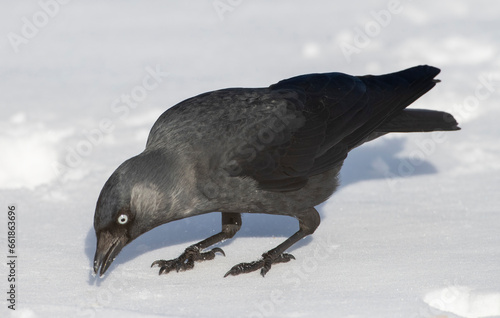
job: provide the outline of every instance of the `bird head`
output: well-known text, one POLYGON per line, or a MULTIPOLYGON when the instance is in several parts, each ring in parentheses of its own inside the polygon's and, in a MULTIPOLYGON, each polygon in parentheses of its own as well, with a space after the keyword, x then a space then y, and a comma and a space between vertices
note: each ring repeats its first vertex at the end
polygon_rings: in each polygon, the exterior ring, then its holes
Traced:
POLYGON ((181 218, 192 209, 185 199, 189 196, 188 187, 183 187, 183 178, 176 161, 166 157, 160 153, 152 152, 145 152, 124 162, 116 170, 107 181, 102 189, 97 202, 94 218, 94 227, 97 239, 97 244, 93 267, 94 273, 102 277, 122 248, 142 234, 162 224, 181 218))

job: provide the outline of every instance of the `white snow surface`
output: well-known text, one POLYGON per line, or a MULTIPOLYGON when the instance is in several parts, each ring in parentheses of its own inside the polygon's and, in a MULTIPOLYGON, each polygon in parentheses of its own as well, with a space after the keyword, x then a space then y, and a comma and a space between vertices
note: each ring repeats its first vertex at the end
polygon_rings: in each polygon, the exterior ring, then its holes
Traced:
POLYGON ((319 1, 96 1, 1 1, 0 79, 0 245, 1 317, 440 317, 500 317, 500 124, 500 19, 500 3, 489 1, 442 0, 319 1), (243 229, 231 240, 220 244, 227 254, 197 265, 191 271, 160 276, 149 266, 154 260, 178 257, 184 248, 221 230, 219 212, 178 221, 153 229, 124 248, 102 280, 90 275, 96 241, 93 225, 94 204, 105 181, 121 162, 142 151, 151 125, 164 110, 189 97, 218 88, 267 86, 284 78, 307 73, 337 71, 358 75, 387 73, 420 64, 441 67, 440 83, 413 106, 453 112, 463 130, 457 132, 385 136, 350 153, 342 172, 342 186, 330 200, 318 207, 323 221, 315 233, 289 249, 297 260, 274 266, 264 279, 257 272, 223 279, 224 272, 241 261, 253 261, 298 229, 295 219, 268 215, 243 215, 243 229), (16 301, 16 311, 7 308, 7 210, 11 204, 16 204, 16 301))

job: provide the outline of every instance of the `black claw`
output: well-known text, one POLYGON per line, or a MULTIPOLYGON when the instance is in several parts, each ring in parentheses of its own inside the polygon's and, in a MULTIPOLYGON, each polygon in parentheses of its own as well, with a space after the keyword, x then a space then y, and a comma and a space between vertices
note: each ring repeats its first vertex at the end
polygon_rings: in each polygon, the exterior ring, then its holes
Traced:
POLYGON ((210 251, 214 253, 214 254, 218 252, 224 256, 226 256, 225 253, 221 248, 218 247, 214 248, 210 251))
POLYGON ((162 266, 159 271, 159 275, 166 274, 171 271, 171 268, 166 267, 162 266))
POLYGON ((153 266, 162 266, 159 264, 167 261, 165 260, 158 260, 154 261, 151 265, 151 269, 153 266))
POLYGON ((266 273, 271 269, 271 266, 273 262, 273 259, 270 257, 266 257, 265 259, 264 257, 264 262, 263 266, 261 270, 261 276, 264 277, 265 277, 266 273))

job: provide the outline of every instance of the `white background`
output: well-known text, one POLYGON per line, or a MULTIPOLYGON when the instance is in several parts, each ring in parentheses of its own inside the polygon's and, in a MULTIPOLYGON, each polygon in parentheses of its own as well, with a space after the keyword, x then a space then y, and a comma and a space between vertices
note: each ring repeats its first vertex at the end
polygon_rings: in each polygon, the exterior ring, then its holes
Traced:
POLYGON ((500 4, 490 1, 287 1, 68 1, 42 0, 38 2, 1 1, 0 8, 0 210, 1 288, 1 316, 25 317, 475 317, 500 316, 500 196, 499 92, 500 88, 500 4), (342 173, 342 186, 331 199, 319 207, 323 222, 315 233, 290 249, 297 260, 273 268, 264 279, 257 273, 225 278, 224 273, 236 263, 254 260, 298 229, 295 219, 265 215, 244 215, 243 228, 234 239, 222 244, 227 256, 196 265, 192 271, 161 276, 148 266, 156 259, 177 257, 187 246, 220 231, 220 215, 216 213, 170 223, 145 234, 124 249, 102 280, 90 275, 96 240, 93 228, 93 215, 97 196, 106 179, 121 162, 142 151, 151 125, 164 110, 188 97, 217 88, 267 86, 285 78, 305 73, 339 71, 355 75, 387 73, 425 63, 441 68, 440 83, 413 107, 445 110, 454 114, 463 129, 459 132, 387 136, 350 153, 342 173), (7 205, 17 204, 17 311, 7 310, 7 205), (142 81, 156 68, 162 75, 146 89, 142 81), (136 97, 127 105, 122 100, 126 95, 136 97))

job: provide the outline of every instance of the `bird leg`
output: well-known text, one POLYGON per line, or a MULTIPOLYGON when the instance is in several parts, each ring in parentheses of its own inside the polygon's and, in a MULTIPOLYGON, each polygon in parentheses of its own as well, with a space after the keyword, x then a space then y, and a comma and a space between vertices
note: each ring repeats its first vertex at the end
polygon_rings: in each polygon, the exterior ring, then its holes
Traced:
POLYGON ((299 223, 299 230, 286 240, 275 248, 263 254, 261 259, 250 263, 241 263, 234 266, 223 276, 226 277, 230 275, 235 276, 244 273, 249 273, 261 269, 261 275, 264 277, 271 268, 271 264, 284 263, 288 262, 292 259, 296 259, 293 255, 283 252, 301 239, 308 235, 312 234, 319 225, 320 221, 320 217, 315 208, 308 208, 302 216, 298 217, 299 223))
POLYGON ((156 265, 160 268, 159 275, 168 273, 173 270, 176 270, 177 272, 192 269, 195 261, 201 262, 202 261, 214 259, 217 252, 225 256, 224 251, 220 248, 216 247, 206 252, 202 252, 205 248, 227 239, 232 238, 241 227, 242 222, 241 219, 241 214, 237 213, 222 213, 222 231, 206 239, 188 247, 185 250, 178 258, 170 260, 158 260, 152 263, 151 267, 156 265))

